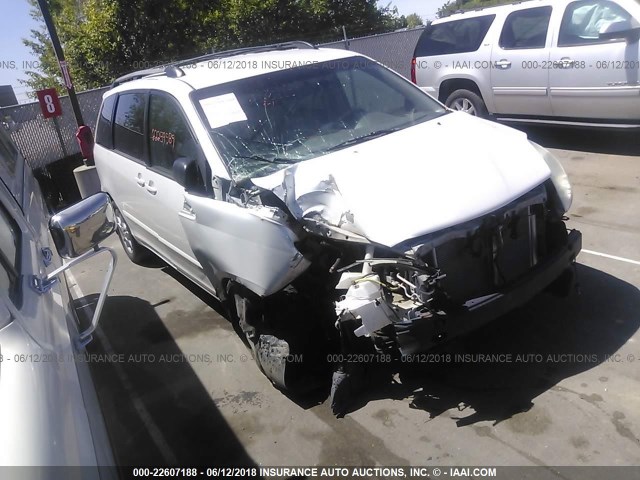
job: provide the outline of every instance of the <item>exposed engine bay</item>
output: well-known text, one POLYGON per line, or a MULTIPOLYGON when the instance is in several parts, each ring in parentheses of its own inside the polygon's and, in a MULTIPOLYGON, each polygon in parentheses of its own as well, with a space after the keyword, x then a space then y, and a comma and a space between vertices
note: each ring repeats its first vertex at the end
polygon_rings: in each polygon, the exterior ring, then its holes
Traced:
MULTIPOLYGON (((344 411, 354 389, 352 376, 366 366, 326 361, 330 358, 342 359, 356 352, 383 354, 394 359, 430 348, 476 327, 463 319, 465 315, 507 295, 509 288, 522 282, 551 256, 567 249, 569 235, 563 221, 563 212, 551 180, 545 182, 509 204, 481 217, 389 247, 371 242, 360 231, 349 211, 335 212, 342 204, 330 179, 320 185, 324 201, 313 204, 301 202, 292 205, 291 196, 254 187, 234 196, 239 191, 229 190, 228 201, 236 202, 251 210, 272 211, 271 217, 295 233, 295 248, 309 266, 284 288, 270 295, 257 295, 239 279, 226 285, 227 295, 233 298, 233 311, 262 371, 280 388, 308 388, 313 376, 333 367, 332 407, 337 415, 344 411), (297 216, 290 211, 298 208, 297 216)), ((569 259, 562 266, 561 272, 569 272, 579 247, 577 243, 569 259)), ((571 275, 563 275, 565 288, 573 281, 571 275)), ((548 286, 548 282, 544 281, 530 296, 548 286)))

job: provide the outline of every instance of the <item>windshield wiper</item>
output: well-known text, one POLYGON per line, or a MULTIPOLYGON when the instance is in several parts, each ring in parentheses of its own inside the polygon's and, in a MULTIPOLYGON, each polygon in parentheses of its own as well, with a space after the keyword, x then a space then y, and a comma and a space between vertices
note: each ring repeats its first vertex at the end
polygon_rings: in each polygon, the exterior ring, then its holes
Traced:
POLYGON ((232 155, 232 158, 237 159, 243 159, 259 161, 268 163, 279 164, 296 164, 299 160, 290 159, 279 157, 274 157, 268 158, 257 155, 253 155, 249 155, 245 156, 241 155, 232 155))
POLYGON ((374 131, 364 135, 357 137, 349 139, 330 148, 325 151, 332 151, 337 150, 363 142, 363 141, 383 136, 400 130, 400 128, 394 128, 390 129, 385 129, 374 131))

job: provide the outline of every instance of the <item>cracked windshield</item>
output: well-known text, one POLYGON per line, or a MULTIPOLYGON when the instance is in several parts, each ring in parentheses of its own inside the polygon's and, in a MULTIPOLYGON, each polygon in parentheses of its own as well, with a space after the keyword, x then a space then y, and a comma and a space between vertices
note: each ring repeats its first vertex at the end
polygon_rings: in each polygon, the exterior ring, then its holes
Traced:
POLYGON ((373 62, 358 58, 347 58, 333 61, 312 64, 299 68, 265 74, 197 91, 194 100, 204 123, 208 127, 213 141, 236 181, 268 175, 291 164, 310 159, 424 122, 444 114, 445 108, 396 75, 373 62))

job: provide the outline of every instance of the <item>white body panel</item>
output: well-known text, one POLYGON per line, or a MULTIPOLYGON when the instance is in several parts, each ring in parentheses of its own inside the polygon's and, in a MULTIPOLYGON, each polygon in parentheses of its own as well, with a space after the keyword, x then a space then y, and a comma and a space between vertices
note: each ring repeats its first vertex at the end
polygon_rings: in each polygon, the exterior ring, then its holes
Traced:
POLYGON ((259 295, 269 295, 283 288, 308 267, 309 263, 296 249, 294 243, 297 239, 294 234, 277 215, 272 208, 243 208, 233 204, 212 199, 185 194, 185 198, 191 208, 191 212, 181 212, 180 216, 186 235, 196 256, 204 268, 204 272, 211 278, 219 272, 224 272, 259 295))
MULTIPOLYGON (((546 163, 529 143, 523 133, 460 113, 452 113, 443 117, 334 153, 298 164, 287 170, 294 170, 296 200, 317 189, 318 183, 332 176, 344 202, 344 209, 353 215, 353 224, 371 241, 392 246, 404 241, 479 217, 509 203, 549 178, 550 171, 546 163), (428 150, 416 150, 414 146, 428 139, 428 150), (465 135, 465 142, 460 142, 460 134, 465 135)), ((259 186, 272 189, 284 199, 284 191, 278 188, 284 181, 284 170, 267 177, 252 180, 259 186)))
POLYGON ((524 68, 532 62, 542 64, 548 60, 549 51, 552 35, 548 34, 546 48, 534 49, 514 49, 506 50, 500 47, 498 42, 494 42, 491 58, 491 63, 496 66, 490 69, 491 91, 493 95, 493 112, 499 114, 513 114, 543 116, 553 115, 548 90, 549 70, 542 68, 524 68))
MULTIPOLYGON (((30 285, 31 276, 43 277, 62 265, 50 235, 48 226, 49 214, 38 184, 29 168, 20 157, 13 172, 6 168, 6 159, 0 154, 0 205, 15 222, 20 233, 19 289, 22 300, 9 299, 6 291, 0 291, 0 428, 0 466, 93 466, 114 464, 104 422, 86 363, 74 361, 85 353, 75 345, 79 331, 64 275, 59 275, 60 282, 47 292, 39 295, 30 285), (49 266, 44 263, 43 248, 50 248, 53 255, 49 266)), ((95 478, 111 471, 83 470, 84 477, 95 478)))
POLYGON ((551 51, 550 60, 559 62, 563 60, 585 62, 589 65, 601 65, 600 69, 591 68, 587 71, 571 69, 554 69, 549 71, 550 95, 553 112, 555 116, 635 120, 640 119, 640 65, 639 42, 616 41, 611 43, 584 46, 564 47, 554 47, 551 51))
MULTIPOLYGON (((76 349, 75 342, 78 336, 78 329, 64 278, 49 291, 40 295, 28 285, 32 275, 43 276, 60 266, 60 258, 55 254, 49 267, 43 263, 42 248, 47 247, 55 251, 48 230, 48 215, 38 185, 29 170, 25 168, 22 204, 17 204, 0 183, 0 202, 13 216, 22 232, 21 253, 21 283, 22 301, 16 306, 3 291, 0 297, 0 307, 10 311, 11 322, 0 330, 0 344, 2 359, 0 369, 0 465, 69 466, 75 465, 92 466, 114 464, 94 389, 85 364, 79 364, 74 360, 84 352, 76 349)), ((97 470, 85 474, 99 474, 97 470)))

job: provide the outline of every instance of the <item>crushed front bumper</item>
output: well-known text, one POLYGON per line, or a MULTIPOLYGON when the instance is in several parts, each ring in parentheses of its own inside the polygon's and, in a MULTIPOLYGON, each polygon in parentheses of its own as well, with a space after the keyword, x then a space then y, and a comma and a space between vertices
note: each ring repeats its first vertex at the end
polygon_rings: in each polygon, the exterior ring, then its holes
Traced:
POLYGON ((528 302, 569 269, 582 247, 582 234, 576 230, 571 230, 568 235, 568 241, 564 246, 548 256, 520 279, 498 293, 468 303, 458 312, 412 321, 397 322, 393 324, 401 354, 408 355, 427 350, 445 341, 474 330, 494 319, 528 302))

